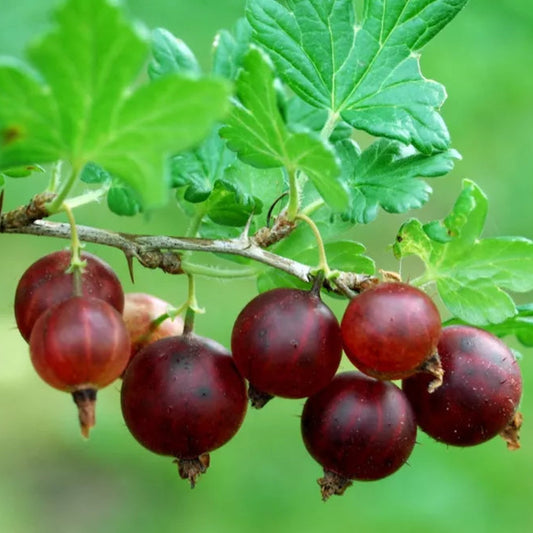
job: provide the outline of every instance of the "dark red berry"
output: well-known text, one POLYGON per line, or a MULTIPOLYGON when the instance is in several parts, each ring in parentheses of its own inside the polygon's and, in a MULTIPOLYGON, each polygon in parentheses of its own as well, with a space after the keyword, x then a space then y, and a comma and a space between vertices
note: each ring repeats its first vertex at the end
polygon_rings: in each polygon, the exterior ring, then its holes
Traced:
MULTIPOLYGON (((18 328, 25 340, 29 340, 32 328, 39 316, 47 309, 73 296, 73 275, 66 273, 72 256, 68 250, 52 253, 43 257, 34 263, 24 272, 17 286, 15 297, 15 316, 18 328)), ((111 267, 94 255, 84 252, 80 255, 87 264, 82 274, 82 292, 84 296, 95 297, 104 300, 122 313, 124 305, 124 296, 122 287, 118 278, 111 267)))
POLYGON ((124 375, 121 396, 122 411, 127 427, 138 442, 153 452, 176 458, 181 477, 188 478, 193 487, 197 476, 207 468, 207 453, 220 447, 234 436, 243 421, 247 404, 245 382, 238 372, 231 356, 224 347, 212 340, 190 334, 164 338, 148 345, 132 359, 124 375))
POLYGON ((399 379, 413 374, 429 358, 435 353, 441 329, 441 322, 438 310, 432 301, 425 293, 414 287, 403 283, 381 283, 375 287, 367 290, 351 300, 346 310, 341 323, 341 330, 344 349, 351 362, 361 371, 379 379, 399 379))
POLYGON ((391 475, 405 463, 412 451, 416 437, 416 424, 413 411, 402 391, 392 383, 374 379, 357 372, 346 372, 337 375, 329 385, 307 400, 303 410, 301 422, 303 440, 308 451, 323 467, 326 475, 319 482, 324 500, 333 494, 341 494, 351 484, 350 480, 376 480, 391 475))
POLYGON ((452 326, 443 329, 438 346, 438 351, 444 372, 443 384, 431 394, 427 388, 432 377, 421 372, 403 381, 403 389, 414 409, 419 427, 436 440, 456 446, 467 446, 479 444, 488 440, 505 430, 507 425, 512 422, 520 400, 522 387, 521 373, 514 355, 500 339, 483 330, 466 326, 452 326))
POLYGON ((94 404, 97 390, 108 385, 121 375, 129 359, 130 347, 129 336, 120 314, 117 310, 104 301, 96 298, 74 297, 62 302, 41 314, 33 327, 30 339, 30 352, 33 365, 40 377, 51 386, 60 390, 72 393, 80 411, 80 421, 82 432, 87 437, 90 427, 94 426, 94 404))
POLYGON ((168 302, 149 294, 143 293, 126 293, 124 305, 123 318, 130 335, 131 345, 131 358, 146 345, 165 337, 180 335, 183 330, 183 321, 179 316, 172 320, 168 318, 161 322, 156 320, 166 313, 171 306, 168 302))
POLYGON ((338 321, 332 312, 314 292, 285 288, 279 288, 261 294, 248 303, 239 315, 233 328, 231 345, 234 359, 239 370, 255 390, 268 395, 289 398, 303 398, 315 393, 331 381, 339 365, 342 352, 342 346, 338 321))

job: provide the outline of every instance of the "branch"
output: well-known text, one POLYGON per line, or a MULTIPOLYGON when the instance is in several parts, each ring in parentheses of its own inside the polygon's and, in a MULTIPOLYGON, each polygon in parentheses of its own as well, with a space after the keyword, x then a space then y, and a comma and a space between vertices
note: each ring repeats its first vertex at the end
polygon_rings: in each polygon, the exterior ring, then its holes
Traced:
MULTIPOLYGON (((312 267, 265 250, 261 247, 271 243, 265 237, 265 233, 271 230, 264 228, 251 238, 245 234, 238 238, 225 240, 134 234, 113 232, 88 226, 77 225, 78 237, 81 241, 109 246, 122 250, 131 266, 132 258, 136 258, 146 268, 160 268, 166 272, 177 274, 183 273, 179 252, 187 251, 206 252, 236 255, 248 258, 285 272, 305 282, 312 281, 312 267)), ((20 216, 21 212, 27 213, 28 208, 24 207, 2 214, 0 221, 0 232, 10 234, 25 234, 70 239, 71 232, 69 224, 35 219, 32 215, 26 219, 20 216)), ((377 282, 376 278, 363 274, 340 272, 338 276, 331 281, 325 280, 324 287, 351 297, 354 291, 358 292, 377 282)), ((40 213, 43 218, 47 213, 40 213)))

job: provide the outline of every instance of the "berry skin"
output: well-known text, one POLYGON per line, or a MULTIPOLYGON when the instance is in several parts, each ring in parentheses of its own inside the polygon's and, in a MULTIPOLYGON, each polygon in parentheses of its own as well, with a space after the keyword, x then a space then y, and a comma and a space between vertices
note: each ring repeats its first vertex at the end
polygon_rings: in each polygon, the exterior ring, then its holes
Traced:
MULTIPOLYGON (((73 275, 66 272, 70 264, 71 256, 69 251, 65 250, 48 254, 31 265, 24 273, 19 281, 16 291, 14 308, 17 327, 25 340, 29 341, 33 326, 41 314, 49 308, 73 296, 73 275)), ((122 313, 124 305, 124 296, 122 287, 118 278, 109 265, 90 253, 82 252, 81 257, 87 264, 81 275, 82 283, 82 292, 84 296, 95 297, 104 300, 122 313)))
POLYGON ((164 315, 171 306, 168 302, 149 294, 143 293, 126 293, 125 298, 123 316, 124 321, 130 335, 131 345, 131 358, 145 346, 162 338, 172 336, 180 335, 183 330, 183 321, 179 316, 172 320, 168 318, 159 324, 154 324, 153 321, 164 315))
POLYGON ((242 424, 247 406, 246 387, 228 351, 215 341, 188 333, 182 336, 166 337, 148 345, 133 358, 124 375, 121 396, 122 411, 127 427, 138 442, 151 451, 176 458, 180 475, 194 486, 197 476, 206 470, 208 463, 208 452, 220 447, 232 438, 242 424))
POLYGON ((240 372, 249 381, 253 392, 257 391, 266 395, 265 399, 274 396, 289 398, 301 398, 310 396, 328 384, 333 377, 340 363, 342 347, 338 321, 332 312, 313 291, 284 288, 278 288, 259 295, 246 305, 239 315, 234 325, 231 344, 233 356, 240 372))
POLYGON ((417 430, 414 414, 405 396, 397 386, 389 382, 376 380, 357 372, 346 372, 337 375, 329 385, 307 400, 304 406, 301 422, 303 441, 310 454, 324 467, 325 475, 319 482, 324 500, 333 494, 342 494, 353 480, 376 480, 391 475, 405 463, 414 448, 417 430))
POLYGON ((90 429, 94 424, 94 405, 97 390, 106 386, 118 378, 123 371, 129 358, 130 346, 129 336, 119 312, 105 301, 96 298, 74 297, 62 302, 41 314, 33 328, 30 339, 30 352, 32 364, 41 378, 52 387, 72 394, 79 409, 80 423, 83 435, 87 437, 90 429))
MULTIPOLYGON (((428 392, 427 387, 431 377, 424 373, 417 374, 403 381, 403 389, 414 409, 419 427, 433 438, 447 444, 459 446, 471 446, 487 441, 506 429, 515 414, 521 397, 522 383, 519 367, 513 354, 501 340, 486 331, 467 326, 452 326, 444 328, 438 346, 438 351, 444 371, 443 384, 433 393, 428 392)), ((518 442, 510 442, 510 447, 518 447, 518 442)))
POLYGON ((341 324, 341 330, 344 349, 347 356, 358 369, 375 378, 388 380, 404 378, 416 372, 423 363, 435 353, 441 329, 441 322, 438 310, 432 301, 425 293, 414 287, 403 283, 381 283, 375 287, 367 290, 351 300, 344 314, 341 324))

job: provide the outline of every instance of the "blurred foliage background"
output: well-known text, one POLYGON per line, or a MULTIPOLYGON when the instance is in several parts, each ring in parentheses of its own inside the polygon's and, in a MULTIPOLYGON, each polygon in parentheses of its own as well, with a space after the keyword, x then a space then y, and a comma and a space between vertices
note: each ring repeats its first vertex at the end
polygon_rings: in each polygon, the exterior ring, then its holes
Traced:
MULTIPOLYGON (((397 531, 447 533, 451 531, 525 533, 533 530, 533 353, 523 349, 522 368, 526 384, 522 408, 525 415, 521 452, 509 453, 499 439, 472 449, 454 449, 435 443, 422 434, 408 465, 385 481, 354 484, 342 498, 334 497, 323 505, 315 480, 322 472, 306 452, 299 435, 299 415, 303 402, 276 399, 262 411, 250 411, 240 432, 228 445, 212 454, 212 466, 193 491, 179 477, 171 460, 146 452, 128 435, 119 411, 119 383, 100 393, 96 428, 87 443, 79 435, 72 400, 42 383, 32 370, 25 345, 16 328, 11 307, 17 280, 24 269, 41 255, 65 247, 67 242, 26 236, 2 235, 0 327, 0 531, 8 533, 120 533, 188 531, 202 533, 358 531, 365 532, 397 531)), ((442 110, 455 146, 464 156, 450 176, 433 181, 435 195, 427 206, 413 214, 425 221, 445 215, 459 191, 462 178, 474 179, 489 196, 490 208, 485 235, 522 235, 533 239, 533 74, 530 67, 533 50, 533 10, 529 0, 473 1, 425 50, 422 57, 423 74, 444 84, 450 97, 442 110)), ((244 0, 128 0, 127 9, 150 27, 165 26, 186 41, 205 66, 209 66, 211 41, 219 28, 230 27, 243 12, 244 0)), ((197 321, 197 331, 228 345, 233 319, 256 291, 252 281, 221 282, 199 281, 199 302, 208 312, 197 321)), ((0 54, 23 57, 24 44, 46 29, 54 0, 0 1, 0 54)), ((78 210, 77 222, 132 232, 180 234, 185 220, 172 206, 147 218, 123 219, 107 213, 103 205, 78 210)), ((124 281, 125 291, 147 291, 181 304, 184 297, 184 280, 137 267, 135 286, 128 279, 125 261, 118 251, 87 246, 112 264, 124 281)), ((375 223, 353 230, 353 237, 365 243, 381 269, 398 269, 389 246, 404 217, 381 214, 375 223)), ((39 178, 9 181, 4 208, 9 209, 27 201, 47 181, 39 178)), ((344 303, 332 302, 340 318, 344 303)))

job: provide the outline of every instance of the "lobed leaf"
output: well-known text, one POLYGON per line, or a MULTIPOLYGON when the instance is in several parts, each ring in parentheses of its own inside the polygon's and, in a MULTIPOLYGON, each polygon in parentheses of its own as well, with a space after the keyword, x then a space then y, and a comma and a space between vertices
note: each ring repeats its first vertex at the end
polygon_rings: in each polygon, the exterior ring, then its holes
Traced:
MULTIPOLYGON (((504 337, 514 335, 521 344, 527 347, 533 347, 533 304, 526 304, 517 307, 517 314, 497 324, 488 324, 483 326, 484 329, 499 337, 504 337)), ((463 324, 467 324, 466 322, 456 319, 447 320, 444 325, 463 324)))
POLYGON ((149 85, 137 86, 137 78, 146 62, 148 51, 147 37, 138 28, 122 17, 121 11, 107 0, 70 0, 56 13, 56 27, 30 48, 28 54, 42 78, 25 68, 7 63, 0 67, 0 168, 68 159, 74 169, 82 169, 88 161, 99 165, 136 190, 146 208, 160 204, 167 198, 168 174, 165 163, 167 157, 197 144, 210 130, 215 121, 223 117, 228 107, 230 88, 225 82, 207 79, 188 80, 175 74, 164 75, 149 85))
POLYGON ((453 168, 454 160, 461 156, 454 150, 429 155, 407 151, 403 145, 395 141, 380 139, 374 143, 362 153, 352 141, 346 140, 337 144, 337 152, 341 160, 342 173, 341 177, 350 193, 350 208, 344 216, 353 222, 368 223, 376 218, 379 207, 390 213, 402 213, 420 207, 427 202, 432 191, 431 187, 424 181, 416 178, 425 177, 431 178, 446 174, 453 168))
POLYGON ((152 59, 148 66, 148 73, 151 79, 156 79, 169 74, 181 73, 195 75, 201 74, 201 70, 196 58, 193 53, 183 41, 164 28, 158 28, 152 31, 151 38, 151 45, 152 59))
POLYGON ((413 146, 425 153, 446 149, 450 141, 447 129, 438 111, 446 96, 443 87, 438 83, 425 79, 420 72, 418 51, 433 37, 463 8, 468 0, 365 0, 362 20, 356 24, 353 2, 349 0, 291 0, 285 3, 275 0, 250 0, 247 4, 247 18, 254 31, 253 38, 267 50, 283 78, 296 94, 313 106, 329 110, 356 128, 365 130, 373 135, 391 138, 413 146))
POLYGON ((251 28, 245 19, 239 19, 235 25, 235 29, 231 32, 224 30, 220 31, 216 36, 213 45, 213 66, 212 70, 213 74, 232 80, 235 80, 238 70, 242 65, 243 59, 248 50, 251 36, 251 28))
POLYGON ((58 130, 60 121, 58 107, 48 89, 42 85, 36 74, 23 65, 3 59, 0 63, 0 169, 29 164, 36 162, 46 163, 58 160, 66 149, 58 130))
POLYGON ((505 291, 525 292, 533 290, 533 241, 518 237, 491 238, 481 239, 480 235, 487 210, 486 197, 473 182, 465 180, 462 191, 451 213, 441 222, 436 222, 423 226, 418 220, 411 220, 401 227, 393 249, 398 258, 416 254, 425 263, 426 272, 422 278, 424 282, 435 282, 442 300, 455 317, 473 325, 498 324, 516 315, 516 309, 513 300, 505 291), (445 239, 438 231, 435 236, 435 228, 445 231, 445 239))
POLYGON ((244 67, 237 78, 237 93, 239 100, 235 102, 231 115, 220 133, 228 142, 228 147, 236 152, 241 160, 251 165, 261 168, 271 168, 284 167, 290 172, 301 171, 309 178, 328 204, 338 211, 346 208, 348 198, 347 193, 337 178, 339 172, 337 160, 331 147, 311 132, 292 132, 286 127, 279 109, 273 70, 267 57, 258 48, 251 48, 244 58, 244 67))

